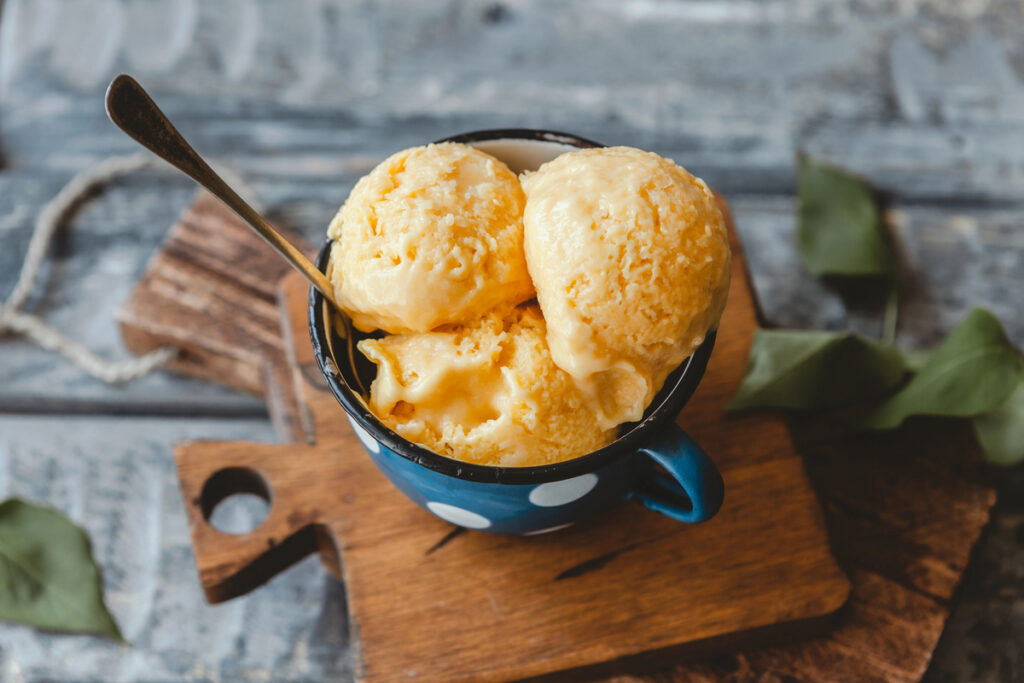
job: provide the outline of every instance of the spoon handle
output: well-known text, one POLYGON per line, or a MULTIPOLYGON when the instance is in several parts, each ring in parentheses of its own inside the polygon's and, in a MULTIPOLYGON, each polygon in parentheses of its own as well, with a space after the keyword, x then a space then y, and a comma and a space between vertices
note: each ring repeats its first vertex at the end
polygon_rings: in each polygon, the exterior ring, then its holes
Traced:
POLYGON ((304 255, 282 236, 217 175, 176 129, 138 82, 128 75, 121 74, 112 81, 107 90, 105 99, 106 111, 111 121, 136 141, 190 177, 213 194, 242 218, 273 248, 301 273, 337 307, 331 282, 304 255))

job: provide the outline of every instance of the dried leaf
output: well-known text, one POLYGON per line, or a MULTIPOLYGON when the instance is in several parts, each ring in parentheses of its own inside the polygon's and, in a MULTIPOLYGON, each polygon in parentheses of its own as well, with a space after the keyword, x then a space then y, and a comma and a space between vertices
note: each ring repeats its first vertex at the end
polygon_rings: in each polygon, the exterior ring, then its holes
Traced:
POLYGON ((730 411, 754 408, 777 408, 797 410, 814 410, 879 397, 900 384, 909 370, 902 354, 896 349, 855 334, 811 331, 773 331, 759 330, 755 336, 744 381, 728 407, 730 411))
POLYGON ((985 309, 974 309, 928 358, 917 374, 898 392, 869 412, 860 422, 860 426, 871 429, 887 429, 897 427, 910 415, 925 415, 959 417, 973 417, 992 411, 1004 403, 1024 378, 1024 356, 1011 344, 998 320, 985 309))
POLYGON ((1024 462, 1024 382, 1021 382, 1016 389, 1004 403, 992 412, 973 418, 973 428, 987 460, 995 464, 1007 466, 1024 462))
POLYGON ((92 557, 89 540, 84 531, 56 510, 31 504, 18 499, 8 499, 0 504, 0 618, 50 630, 91 633, 123 641, 120 631, 103 602, 99 574, 92 557))

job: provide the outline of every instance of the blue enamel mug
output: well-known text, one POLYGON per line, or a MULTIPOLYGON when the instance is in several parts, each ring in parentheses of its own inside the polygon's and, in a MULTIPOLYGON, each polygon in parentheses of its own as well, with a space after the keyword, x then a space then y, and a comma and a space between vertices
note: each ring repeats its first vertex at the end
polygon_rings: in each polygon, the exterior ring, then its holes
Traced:
MULTIPOLYGON (((500 467, 471 464, 442 456, 403 438, 380 422, 367 407, 363 393, 375 377, 375 366, 352 347, 363 335, 349 326, 350 334, 339 334, 340 315, 315 288, 310 290, 309 321, 313 351, 330 389, 339 402, 371 459, 395 486, 415 503, 446 521, 467 528, 500 533, 538 534, 561 529, 628 499, 681 522, 702 522, 714 516, 722 504, 724 487, 720 472, 698 444, 674 420, 694 391, 704 373, 716 338, 712 330, 700 347, 671 374, 639 422, 622 425, 617 440, 600 449, 567 461, 536 467, 500 467)), ((538 130, 514 129, 478 131, 445 139, 468 144, 503 160, 516 173, 533 169, 564 152, 601 145, 569 134, 538 130)), ((318 255, 317 267, 325 272, 330 249, 330 240, 318 255)))

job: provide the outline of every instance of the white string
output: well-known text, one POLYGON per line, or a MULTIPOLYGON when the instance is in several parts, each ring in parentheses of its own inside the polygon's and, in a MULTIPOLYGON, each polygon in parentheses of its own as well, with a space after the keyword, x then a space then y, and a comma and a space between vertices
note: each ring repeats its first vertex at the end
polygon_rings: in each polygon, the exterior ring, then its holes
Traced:
MULTIPOLYGON (((133 359, 117 361, 104 359, 43 321, 42 317, 25 313, 20 310, 33 290, 53 236, 75 207, 95 188, 121 176, 148 168, 169 169, 167 164, 147 153, 105 159, 74 176, 39 212, 18 280, 5 302, 0 305, 0 334, 12 333, 24 336, 42 348, 61 354, 90 375, 107 383, 125 382, 151 373, 174 358, 177 352, 173 347, 162 347, 133 359)), ((248 195, 253 195, 235 174, 226 169, 218 168, 219 172, 229 184, 248 195)))

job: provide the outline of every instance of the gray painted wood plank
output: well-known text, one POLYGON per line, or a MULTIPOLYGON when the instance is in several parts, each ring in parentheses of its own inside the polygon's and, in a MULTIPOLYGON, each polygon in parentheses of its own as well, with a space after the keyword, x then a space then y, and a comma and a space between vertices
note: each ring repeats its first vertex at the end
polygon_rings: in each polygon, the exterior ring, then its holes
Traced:
POLYGON ((362 157, 482 125, 547 126, 668 152, 727 192, 782 192, 790 187, 793 149, 803 146, 875 178, 906 200, 1024 200, 1024 87, 1019 80, 1017 48, 1024 36, 1024 12, 1018 3, 909 3, 868 5, 858 2, 788 4, 780 2, 665 3, 652 1, 484 4, 457 0, 426 4, 410 0, 392 2, 204 3, 156 0, 140 10, 136 3, 107 2, 86 13, 74 3, 55 4, 8 0, 2 25, 0 122, 8 164, 69 169, 132 146, 104 118, 100 102, 103 86, 120 69, 137 73, 205 152, 236 159, 251 173, 337 176, 346 156, 362 157))
MULTIPOLYGON (((171 449, 175 440, 199 438, 273 440, 272 429, 264 420, 184 420, 0 416, 0 498, 15 495, 55 506, 91 534, 94 555, 101 566, 106 600, 130 645, 124 646, 94 638, 39 633, 25 627, 0 622, 0 679, 7 681, 71 680, 138 681, 200 681, 217 680, 302 681, 351 678, 343 587, 324 573, 315 558, 307 560, 253 594, 213 608, 205 603, 196 575, 187 524, 177 484, 171 449)), ((235 526, 251 524, 253 510, 236 506, 224 522, 235 526)))
MULTIPOLYGON (((136 149, 105 120, 100 104, 103 86, 119 70, 135 72, 201 150, 240 168, 281 224, 315 239, 356 178, 391 151, 469 129, 512 126, 563 128, 607 143, 642 146, 673 157, 732 197, 759 293, 770 320, 780 325, 877 331, 877 316, 848 312, 839 299, 802 273, 792 246, 792 155, 798 146, 865 174, 896 199, 894 231, 914 275, 904 310, 901 343, 931 344, 976 302, 994 309, 1018 343, 1024 343, 1021 240, 1024 203, 1024 87, 1021 82, 1024 6, 1014 0, 869 2, 863 0, 670 2, 651 0, 545 2, 291 1, 106 0, 98 3, 3 0, 0 14, 0 294, 10 290, 35 210, 74 172, 106 156, 136 149)), ((183 433, 230 437, 270 430, 264 423, 0 417, 1 489, 46 495, 104 537, 103 557, 128 551, 127 568, 113 577, 118 612, 142 645, 131 650, 0 626, 0 679, 21 680, 76 678, 189 680, 347 677, 339 590, 310 561, 251 598, 219 608, 201 608, 173 494, 167 487, 166 444, 183 433), (164 536, 130 530, 134 510, 149 510, 145 523, 165 525, 164 536), (158 516, 140 500, 158 490, 163 511, 158 516), (151 562, 153 537, 161 542, 159 566, 151 562), (143 595, 143 607, 125 605, 124 595, 143 595), (141 453, 142 469, 131 469, 125 459, 141 453)), ((147 176, 118 185, 85 208, 69 235, 61 239, 34 308, 108 356, 122 354, 111 315, 193 189, 183 181, 147 176)), ((1021 537, 1019 506, 1005 505, 997 512, 929 676, 934 681, 1020 679, 1021 588, 1012 547, 1021 537)), ((258 414, 260 401, 163 373, 122 388, 103 387, 52 356, 15 341, 0 338, 0 410, 258 414)), ((1004 481, 1003 500, 1019 499, 1022 481, 1004 481)))
MULTIPOLYGON (((1014 343, 1024 346, 1024 232, 1024 208, 956 207, 897 203, 886 212, 889 229, 900 257, 903 283, 898 343, 914 349, 934 345, 975 306, 987 307, 1001 319, 1014 343)), ((879 335, 881 320, 878 308, 847 306, 839 294, 812 277, 802 267, 795 247, 796 207, 794 198, 740 196, 730 198, 759 301, 770 324, 782 327, 826 329, 851 329, 873 336, 879 335)))

